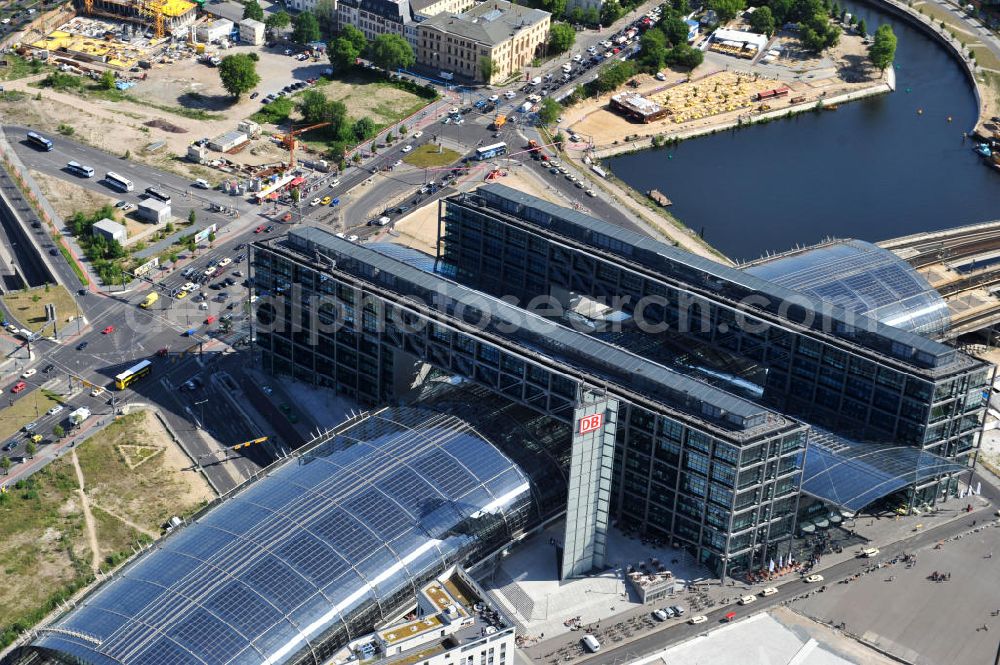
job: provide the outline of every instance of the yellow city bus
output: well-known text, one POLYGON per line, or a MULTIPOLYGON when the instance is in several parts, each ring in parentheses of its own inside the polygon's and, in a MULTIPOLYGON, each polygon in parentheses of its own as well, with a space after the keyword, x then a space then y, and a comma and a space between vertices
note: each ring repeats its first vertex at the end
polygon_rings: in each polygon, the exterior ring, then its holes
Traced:
POLYGON ((120 390, 124 390, 133 382, 149 374, 152 370, 152 363, 148 360, 143 360, 134 366, 116 376, 115 381, 116 388, 120 390))

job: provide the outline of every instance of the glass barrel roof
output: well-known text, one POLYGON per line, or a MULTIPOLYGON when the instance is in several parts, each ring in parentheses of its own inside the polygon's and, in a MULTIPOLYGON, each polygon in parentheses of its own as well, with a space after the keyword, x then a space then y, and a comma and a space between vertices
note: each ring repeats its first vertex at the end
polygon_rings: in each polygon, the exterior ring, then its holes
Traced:
POLYGON ((406 407, 381 410, 280 466, 169 535, 115 575, 49 628, 41 630, 33 646, 75 663, 112 664, 272 664, 290 662, 339 631, 341 636, 363 634, 415 593, 417 585, 474 551, 476 545, 496 547, 498 543, 478 543, 476 524, 490 524, 480 530, 509 539, 509 529, 493 529, 525 510, 530 501, 528 479, 508 457, 479 435, 469 424, 451 416, 406 407), (366 611, 367 625, 357 617, 366 611))
POLYGON ((805 456, 802 485, 802 491, 847 510, 857 512, 874 501, 913 484, 946 474, 967 470, 966 466, 915 447, 856 442, 838 436, 832 433, 814 428, 810 434, 805 456))
POLYGON ((750 266, 746 272, 762 279, 842 307, 847 311, 870 316, 890 326, 925 335, 933 335, 947 330, 950 324, 950 314, 944 299, 911 265, 891 252, 868 242, 844 239, 778 256, 750 266))

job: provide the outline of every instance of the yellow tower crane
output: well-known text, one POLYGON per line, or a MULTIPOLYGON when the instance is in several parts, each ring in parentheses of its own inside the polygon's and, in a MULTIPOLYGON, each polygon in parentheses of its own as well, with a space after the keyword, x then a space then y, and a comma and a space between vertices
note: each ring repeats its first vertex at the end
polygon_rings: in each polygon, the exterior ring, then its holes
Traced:
POLYGON ((165 0, 143 0, 138 6, 140 15, 153 19, 155 39, 162 39, 165 33, 164 24, 164 14, 163 10, 166 3, 165 0))

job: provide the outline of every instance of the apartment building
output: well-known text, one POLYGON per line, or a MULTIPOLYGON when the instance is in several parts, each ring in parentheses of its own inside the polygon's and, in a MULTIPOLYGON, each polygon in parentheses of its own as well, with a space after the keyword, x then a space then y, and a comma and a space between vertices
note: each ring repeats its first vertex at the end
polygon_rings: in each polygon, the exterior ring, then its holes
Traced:
POLYGON ((417 24, 417 62, 426 68, 451 73, 462 79, 486 84, 505 80, 531 63, 539 54, 548 37, 551 13, 510 3, 504 0, 483 3, 461 14, 442 13, 417 24), (487 62, 492 63, 489 77, 484 76, 487 62))

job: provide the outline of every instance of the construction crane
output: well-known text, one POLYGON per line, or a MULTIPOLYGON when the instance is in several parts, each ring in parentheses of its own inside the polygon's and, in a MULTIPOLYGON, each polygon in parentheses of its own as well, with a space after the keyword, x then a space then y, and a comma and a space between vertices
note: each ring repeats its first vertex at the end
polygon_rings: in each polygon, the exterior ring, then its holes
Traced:
POLYGON ((295 137, 305 132, 315 129, 331 125, 330 121, 307 126, 296 130, 290 129, 290 131, 281 137, 281 142, 289 151, 289 169, 295 168, 295 149, 297 141, 295 137))
POLYGON ((165 33, 164 26, 164 15, 163 11, 166 0, 144 0, 138 4, 139 14, 153 19, 154 34, 156 39, 162 39, 165 33))

